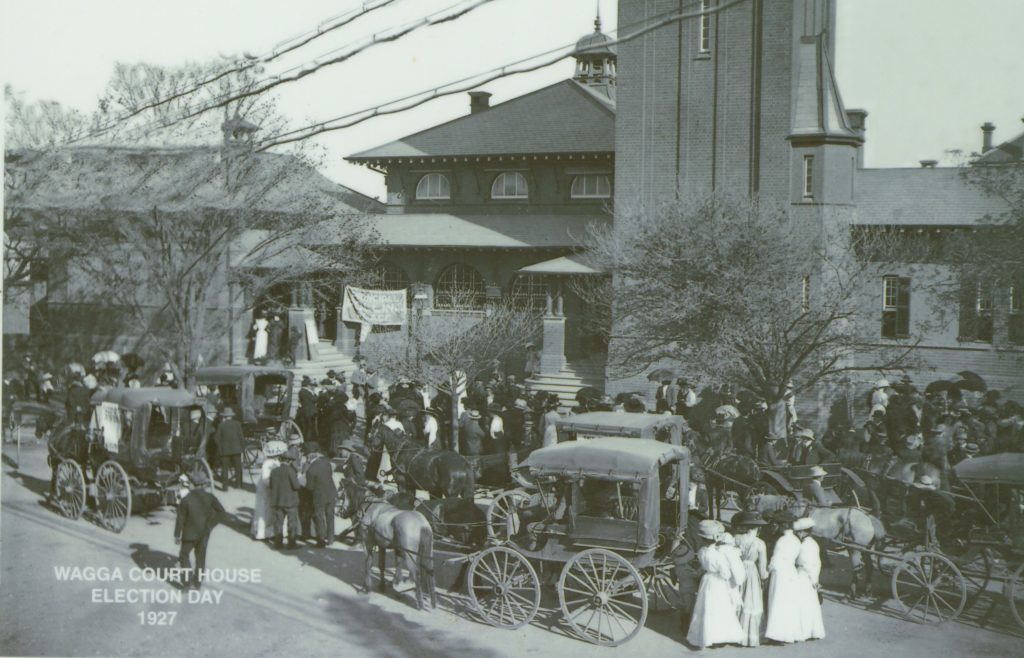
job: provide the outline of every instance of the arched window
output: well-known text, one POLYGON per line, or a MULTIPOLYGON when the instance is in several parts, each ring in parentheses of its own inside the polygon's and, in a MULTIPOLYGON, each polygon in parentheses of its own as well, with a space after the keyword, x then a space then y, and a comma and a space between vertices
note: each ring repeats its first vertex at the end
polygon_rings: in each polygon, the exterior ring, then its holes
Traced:
POLYGON ((482 276, 475 268, 461 263, 455 263, 445 268, 438 276, 434 288, 434 299, 433 304, 435 309, 448 309, 471 310, 483 308, 486 295, 485 286, 482 276))
POLYGON ((376 290, 406 290, 406 304, 410 306, 412 295, 412 287, 409 277, 403 269, 393 263, 387 261, 383 261, 374 268, 373 275, 369 284, 367 287, 376 290))
POLYGON ((450 199, 450 183, 448 178, 444 174, 438 173, 428 173, 420 178, 416 188, 416 200, 445 200, 450 199))
POLYGON ((537 274, 518 274, 513 278, 510 288, 509 297, 513 306, 518 309, 542 312, 546 310, 548 289, 544 276, 537 274))
POLYGON ((601 174, 583 174, 575 177, 572 184, 571 191, 571 198, 576 199, 605 199, 611 197, 611 184, 608 176, 601 174))
POLYGON ((528 186, 525 178, 520 172, 505 172, 498 175, 495 179, 492 185, 491 195, 492 199, 523 199, 528 198, 528 186))

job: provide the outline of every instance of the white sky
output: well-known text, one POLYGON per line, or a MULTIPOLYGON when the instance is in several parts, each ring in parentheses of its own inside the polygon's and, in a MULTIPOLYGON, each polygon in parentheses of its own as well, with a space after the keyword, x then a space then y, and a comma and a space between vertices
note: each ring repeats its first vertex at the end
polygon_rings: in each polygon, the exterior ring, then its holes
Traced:
MULTIPOLYGON (((839 0, 837 75, 846 106, 868 109, 867 166, 916 166, 920 159, 941 158, 946 149, 978 150, 981 141, 980 126, 985 120, 995 122, 997 144, 1023 131, 1024 0, 839 0)), ((143 2, 139 0, 0 0, 0 77, 33 100, 48 99, 91 111, 116 61, 172 65, 246 51, 260 53, 362 3, 356 0, 178 0, 171 2, 143 2)), ((299 124, 325 119, 428 88, 572 42, 592 29, 595 0, 497 0, 454 22, 417 31, 393 43, 379 45, 345 63, 278 89, 283 111, 299 124)), ((469 99, 462 93, 395 116, 379 118, 318 139, 330 152, 329 176, 373 196, 383 195, 382 176, 341 162, 342 157, 467 113, 469 99)), ((454 4, 455 0, 401 0, 301 49, 300 57, 314 57, 368 35, 454 4)), ((571 59, 547 69, 486 84, 496 103, 571 76, 571 59)), ((606 33, 615 29, 615 0, 600 0, 606 33)))

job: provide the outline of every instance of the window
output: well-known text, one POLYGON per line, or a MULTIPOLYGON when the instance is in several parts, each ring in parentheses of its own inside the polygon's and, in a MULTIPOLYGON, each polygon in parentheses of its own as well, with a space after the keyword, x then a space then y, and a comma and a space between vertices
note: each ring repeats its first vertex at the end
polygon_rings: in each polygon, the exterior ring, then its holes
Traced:
POLYGON ((883 280, 883 307, 881 331, 881 335, 886 338, 903 338, 909 336, 910 304, 910 279, 896 276, 885 276, 883 280))
POLYGON ((412 288, 410 280, 405 271, 400 267, 390 262, 385 261, 378 264, 375 269, 368 287, 377 290, 407 290, 406 301, 407 306, 411 305, 412 293, 412 288))
POLYGON ((583 174, 575 177, 571 187, 571 198, 576 199, 605 199, 611 197, 611 186, 609 177, 605 175, 595 174, 583 174))
POLYGON ((1022 302, 1024 302, 1024 283, 1020 282, 1012 283, 1009 290, 1009 306, 1007 320, 1008 338, 1009 342, 1017 344, 1024 344, 1024 308, 1022 308, 1022 302))
POLYGON ((993 298, 990 285, 984 282, 968 278, 961 283, 960 304, 959 331, 959 340, 963 341, 992 342, 993 332, 993 298))
MULTIPOLYGON (((709 14, 702 14, 700 18, 700 38, 699 53, 706 54, 710 52, 711 29, 711 20, 712 16, 709 14)), ((700 5, 700 11, 704 12, 710 9, 714 5, 714 0, 701 0, 700 5)))
POLYGON ((525 177, 520 172, 505 172, 498 175, 495 179, 492 185, 491 194, 492 199, 523 199, 528 198, 528 189, 525 177))
POLYGON ((803 185, 803 198, 813 198, 814 194, 813 182, 814 156, 812 155, 805 155, 804 158, 803 185))
POLYGON ((483 308, 486 294, 483 278, 477 270, 470 266, 459 263, 446 267, 439 275, 434 286, 434 308, 445 310, 478 310, 483 308))
POLYGON ((806 313, 810 310, 810 276, 803 276, 802 284, 801 305, 802 311, 806 313))
POLYGON ((444 174, 438 173, 429 173, 420 178, 416 188, 416 199, 421 200, 445 200, 450 199, 450 184, 448 179, 444 174))
POLYGON ((513 306, 518 309, 542 312, 546 310, 547 304, 548 287, 543 275, 533 274, 520 274, 515 276, 511 284, 509 296, 513 306))

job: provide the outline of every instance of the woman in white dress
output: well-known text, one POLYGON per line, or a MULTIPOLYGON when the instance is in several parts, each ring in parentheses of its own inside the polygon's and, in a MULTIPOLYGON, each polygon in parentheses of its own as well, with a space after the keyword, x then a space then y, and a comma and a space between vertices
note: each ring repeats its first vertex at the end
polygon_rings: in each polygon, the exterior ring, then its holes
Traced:
POLYGON ((266 318, 261 315, 254 323, 253 327, 254 335, 253 362, 259 362, 263 361, 267 358, 268 352, 269 337, 268 330, 269 323, 266 318))
POLYGON ((268 540, 274 537, 273 513, 269 498, 269 485, 271 474, 280 464, 279 457, 285 453, 287 447, 282 441, 269 441, 264 448, 265 456, 261 469, 260 479, 257 483, 250 532, 255 540, 268 540))
POLYGON ((768 569, 771 578, 769 588, 767 619, 765 637, 780 642, 789 643, 803 640, 799 610, 800 606, 799 602, 802 591, 801 578, 797 571, 796 562, 801 546, 791 527, 786 527, 782 535, 776 542, 768 569))
POLYGON ((819 580, 821 565, 819 546, 810 534, 815 522, 807 517, 796 520, 794 529, 801 542, 799 553, 796 561, 797 571, 800 577, 800 599, 797 605, 799 612, 802 639, 821 639, 825 637, 825 632, 820 601, 818 597, 819 580))
POLYGON ((737 547, 734 537, 730 533, 722 531, 716 542, 720 551, 729 562, 730 570, 730 586, 737 617, 740 615, 742 607, 742 589, 745 579, 745 570, 740 551, 737 547))
POLYGON ((701 580, 686 640, 692 645, 702 649, 715 644, 740 643, 744 637, 736 615, 736 610, 730 583, 732 576, 729 558, 721 552, 715 541, 724 531, 722 524, 713 520, 704 520, 699 523, 698 534, 704 544, 697 554, 704 574, 701 580))
POLYGON ((745 576, 742 588, 742 604, 740 616, 740 624, 745 634, 743 646, 759 646, 764 627, 762 581, 768 579, 766 543, 757 536, 760 527, 766 524, 757 512, 741 512, 732 518, 732 523, 737 532, 743 533, 736 536, 736 543, 742 558, 745 576))

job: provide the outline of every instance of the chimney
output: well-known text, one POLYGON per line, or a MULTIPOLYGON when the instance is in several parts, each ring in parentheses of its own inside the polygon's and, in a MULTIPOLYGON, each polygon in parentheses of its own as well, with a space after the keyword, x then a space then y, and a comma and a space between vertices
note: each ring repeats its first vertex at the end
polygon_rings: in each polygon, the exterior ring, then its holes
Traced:
POLYGON ((490 108, 489 100, 492 94, 484 91, 471 91, 469 94, 471 100, 470 105, 471 114, 479 113, 490 108))
POLYGON ((982 154, 986 153, 993 148, 992 141, 995 126, 991 122, 987 122, 981 126, 983 134, 983 143, 982 154))
POLYGON ((921 160, 920 163, 921 168, 928 169, 934 169, 939 162, 936 160, 921 160))
POLYGON ((863 140, 865 140, 867 111, 862 109, 848 109, 846 112, 847 120, 850 127, 854 132, 863 141, 857 146, 856 165, 858 169, 863 168, 864 164, 864 145, 863 140))

